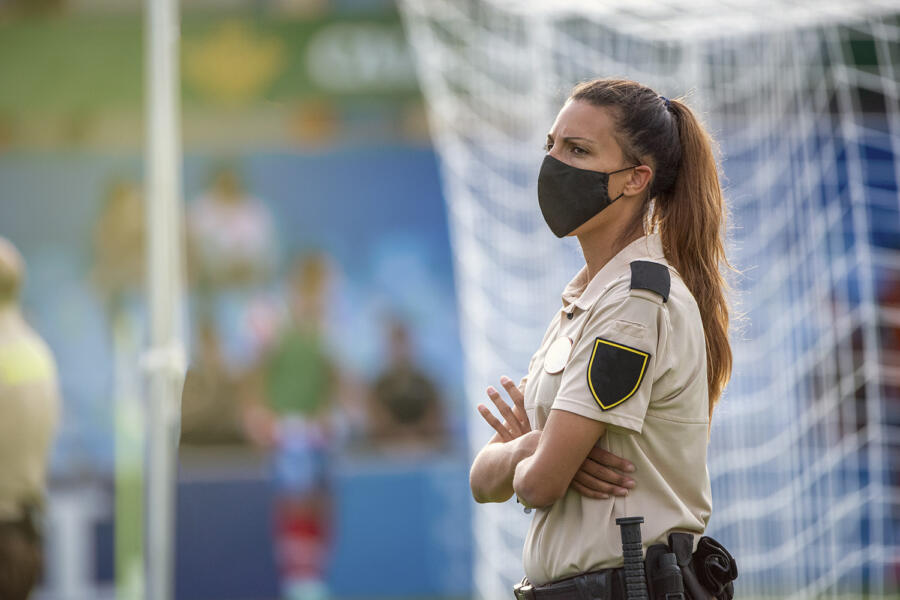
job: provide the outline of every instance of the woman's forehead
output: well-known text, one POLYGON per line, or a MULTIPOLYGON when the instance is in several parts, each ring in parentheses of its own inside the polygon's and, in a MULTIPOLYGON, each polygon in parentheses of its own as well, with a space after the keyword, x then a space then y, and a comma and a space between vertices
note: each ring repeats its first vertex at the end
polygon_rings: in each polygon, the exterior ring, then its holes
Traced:
POLYGON ((614 121, 610 109, 606 107, 599 107, 583 101, 569 100, 561 109, 549 133, 553 138, 578 137, 604 144, 615 141, 614 132, 614 121))

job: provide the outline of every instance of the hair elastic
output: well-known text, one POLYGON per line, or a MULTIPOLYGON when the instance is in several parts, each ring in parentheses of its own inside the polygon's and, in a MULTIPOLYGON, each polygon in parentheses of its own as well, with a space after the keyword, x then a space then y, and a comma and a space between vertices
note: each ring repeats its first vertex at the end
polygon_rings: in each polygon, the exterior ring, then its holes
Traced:
POLYGON ((670 100, 664 96, 660 95, 659 98, 660 98, 664 101, 666 109, 668 109, 670 106, 670 100))

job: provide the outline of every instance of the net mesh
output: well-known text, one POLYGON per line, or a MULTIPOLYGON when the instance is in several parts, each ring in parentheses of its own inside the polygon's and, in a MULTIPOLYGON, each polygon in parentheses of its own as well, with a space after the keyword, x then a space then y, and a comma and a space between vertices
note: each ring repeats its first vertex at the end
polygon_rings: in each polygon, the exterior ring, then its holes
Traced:
MULTIPOLYGON (((713 484, 714 512, 707 531, 733 551, 739 562, 738 594, 743 597, 889 596, 898 594, 898 406, 900 402, 900 83, 900 12, 895 2, 764 2, 749 10, 727 2, 641 2, 624 8, 605 3, 402 0, 401 6, 418 67, 441 164, 455 254, 473 457, 491 435, 474 408, 501 374, 521 375, 559 303, 559 292, 583 262, 575 242, 553 238, 538 211, 535 189, 543 141, 556 113, 574 82, 603 75, 635 79, 672 98, 685 93, 721 146, 726 193, 731 210, 730 259, 744 274, 736 280, 738 311, 746 315, 731 339, 735 355, 733 378, 713 420, 708 466, 713 484)), ((530 518, 512 501, 475 510, 475 589, 481 598, 505 598, 521 575, 521 549, 530 518)))

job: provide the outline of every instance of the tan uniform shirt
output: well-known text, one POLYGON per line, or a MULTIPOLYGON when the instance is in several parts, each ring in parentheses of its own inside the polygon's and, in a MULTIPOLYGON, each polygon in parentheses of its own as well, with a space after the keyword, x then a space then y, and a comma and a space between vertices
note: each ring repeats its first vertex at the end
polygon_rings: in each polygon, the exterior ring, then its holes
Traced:
POLYGON ((60 406, 55 362, 47 346, 25 322, 16 310, 0 308, 0 521, 16 520, 22 517, 23 504, 43 504, 45 492, 48 455, 59 417, 60 406))
MULTIPOLYGON (((588 281, 586 267, 570 282, 563 294, 563 307, 552 320, 541 345, 531 360, 525 386, 525 408, 533 426, 543 430, 551 409, 563 410, 606 423, 608 429, 596 445, 633 462, 636 485, 626 496, 602 500, 587 498, 570 489, 553 506, 536 510, 524 545, 523 560, 526 577, 537 586, 576 574, 623 565, 618 517, 644 516, 642 531, 644 547, 665 541, 668 531, 683 531, 699 534, 704 531, 711 513, 711 489, 705 460, 708 438, 708 398, 704 333, 697 304, 676 270, 665 261, 658 233, 640 238, 625 248, 588 281), (609 343, 650 355, 636 389, 622 401, 603 409, 587 374, 596 345, 609 343), (672 284, 667 302, 650 290, 630 289, 632 260, 652 261, 668 266, 672 284), (563 370, 551 375, 545 368, 545 356, 550 345, 561 336, 568 336, 574 343, 563 370)), ((594 372, 607 368, 600 364, 593 365, 594 372)))

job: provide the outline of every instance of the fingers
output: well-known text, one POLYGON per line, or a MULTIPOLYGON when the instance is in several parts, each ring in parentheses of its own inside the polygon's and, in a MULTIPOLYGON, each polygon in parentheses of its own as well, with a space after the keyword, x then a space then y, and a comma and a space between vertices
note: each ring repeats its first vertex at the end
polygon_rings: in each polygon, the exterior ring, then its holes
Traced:
POLYGON ((595 446, 588 454, 588 458, 602 465, 616 469, 620 471, 631 473, 635 471, 634 465, 629 461, 603 449, 595 446))
POLYGON ((594 447, 579 469, 573 481, 579 485, 579 492, 587 496, 597 498, 608 497, 612 495, 621 496, 626 496, 629 490, 635 486, 635 481, 622 472, 634 472, 635 468, 633 464, 626 460, 598 447, 594 447))
POLYGON ((583 495, 588 495, 599 498, 613 496, 627 496, 628 490, 624 488, 616 486, 600 479, 598 479, 582 470, 579 470, 576 474, 573 480, 589 491, 589 495, 582 492, 583 495))
POLYGON ((585 460, 579 471, 597 480, 615 487, 613 491, 618 490, 627 491, 627 489, 633 488, 635 484, 634 480, 629 477, 618 472, 598 464, 591 460, 585 460))
POLYGON ((495 417, 492 414, 488 408, 483 404, 479 404, 477 407, 478 411, 485 420, 499 435, 502 441, 506 442, 512 440, 513 438, 508 428, 495 417))
POLYGON ((521 421, 513 412, 502 398, 497 390, 492 386, 487 387, 487 393, 489 397, 493 402, 504 419, 509 430, 513 437, 517 437, 527 432, 531 429, 524 427, 521 421))
POLYGON ((516 405, 522 405, 524 409, 524 397, 522 393, 511 379, 505 375, 500 377, 500 381, 504 388, 505 388, 516 405))
POLYGON ((524 396, 512 380, 506 376, 502 376, 500 380, 501 384, 506 390, 514 404, 513 412, 515 413, 525 431, 531 430, 530 424, 524 404, 524 396))
POLYGON ((477 409, 484 419, 498 434, 503 442, 509 441, 530 432, 531 428, 524 405, 524 397, 521 392, 507 376, 501 377, 501 383, 508 393, 513 402, 512 408, 503 400, 500 394, 493 386, 489 386, 486 391, 488 396, 497 408, 500 414, 506 420, 502 422, 494 416, 486 406, 482 404, 478 405, 477 409))
POLYGON ((574 478, 569 486, 583 496, 598 499, 606 499, 610 498, 610 495, 605 493, 595 491, 585 486, 576 480, 574 478))

